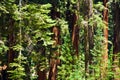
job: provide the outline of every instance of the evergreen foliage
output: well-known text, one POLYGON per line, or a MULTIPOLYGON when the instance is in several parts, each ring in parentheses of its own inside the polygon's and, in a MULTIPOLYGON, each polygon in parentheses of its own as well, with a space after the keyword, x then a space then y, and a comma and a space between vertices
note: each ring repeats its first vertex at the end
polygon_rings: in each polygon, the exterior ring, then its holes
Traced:
MULTIPOLYGON (((37 77, 41 76, 37 74, 40 72, 38 71, 46 71, 46 76, 48 80, 49 80, 48 76, 51 75, 49 71, 50 71, 50 60, 53 59, 59 59, 61 64, 57 64, 57 75, 56 79, 59 80, 102 80, 101 76, 102 72, 101 68, 103 67, 102 61, 105 50, 104 47, 104 34, 103 32, 106 27, 106 23, 103 19, 103 10, 106 9, 104 5, 103 4, 102 0, 93 0, 93 5, 92 9, 93 9, 92 15, 89 16, 88 19, 86 18, 88 7, 87 9, 88 4, 85 4, 85 0, 30 0, 0 0, 0 63, 2 63, 0 66, 1 68, 6 62, 8 65, 7 73, 8 71, 9 76, 8 78, 12 80, 24 80, 22 79, 31 80, 37 80, 37 77), (90 28, 94 30, 93 35, 93 48, 88 51, 92 56, 91 60, 91 64, 88 65, 89 71, 89 73, 86 73, 85 68, 85 54, 86 54, 85 50, 86 40, 85 41, 86 33, 85 28, 86 24, 88 27, 88 31, 90 28), (79 31, 74 32, 79 34, 79 54, 77 55, 73 54, 75 53, 74 45, 72 41, 73 30, 73 26, 77 26, 79 29, 79 31), (60 36, 56 36, 60 38, 59 45, 55 45, 54 34, 52 31, 52 29, 54 26, 58 28, 60 32, 60 36), (8 62, 11 54, 14 56, 12 62, 8 62), (57 57, 54 53, 56 51, 60 52, 58 56, 57 57), (74 23, 74 16, 76 20, 74 23), (12 53, 10 53, 12 49, 12 53)), ((114 46, 112 42, 113 42, 114 32, 113 34, 114 24, 114 18, 115 14, 113 12, 115 9, 115 4, 120 5, 120 1, 118 0, 111 0, 108 2, 109 16, 109 39, 108 44, 109 42, 108 53, 109 54, 108 58, 107 73, 105 77, 105 80, 111 80, 115 74, 113 70, 113 50, 114 46)), ((119 59, 119 54, 117 55, 118 59, 119 59)), ((115 75, 118 76, 119 78, 119 75, 115 75)))

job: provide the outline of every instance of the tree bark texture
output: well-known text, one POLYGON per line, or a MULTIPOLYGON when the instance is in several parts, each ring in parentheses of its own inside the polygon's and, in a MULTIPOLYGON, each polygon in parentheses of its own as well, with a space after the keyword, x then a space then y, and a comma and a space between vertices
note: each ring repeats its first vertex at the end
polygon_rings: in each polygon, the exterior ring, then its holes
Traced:
POLYGON ((114 34, 113 47, 113 66, 114 76, 114 80, 120 80, 120 59, 119 55, 120 51, 120 8, 118 3, 115 3, 115 10, 114 14, 115 12, 114 17, 114 25, 115 23, 114 30, 114 34))

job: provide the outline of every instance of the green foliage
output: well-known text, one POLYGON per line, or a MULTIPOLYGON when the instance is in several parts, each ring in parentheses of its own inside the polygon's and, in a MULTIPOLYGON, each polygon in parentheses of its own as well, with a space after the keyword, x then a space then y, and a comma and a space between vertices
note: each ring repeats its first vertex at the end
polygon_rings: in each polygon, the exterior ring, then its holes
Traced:
MULTIPOLYGON (((92 63, 93 64, 89 66, 91 73, 92 74, 88 74, 88 79, 91 80, 95 80, 100 79, 101 74, 101 70, 100 69, 102 64, 101 63, 101 57, 104 51, 103 47, 104 41, 103 33, 103 29, 106 28, 105 23, 103 20, 102 12, 105 7, 103 6, 102 2, 99 2, 93 6, 93 13, 90 19, 88 20, 84 20, 87 11, 85 10, 87 5, 85 4, 85 0, 42 0, 44 1, 36 0, 32 0, 28 1, 26 0, 22 1, 21 5, 18 4, 19 1, 15 0, 1 0, 0 3, 0 61, 7 61, 3 59, 9 49, 13 49, 15 52, 16 58, 15 58, 13 63, 10 63, 10 69, 8 72, 10 75, 10 79, 15 80, 22 80, 27 78, 25 77, 30 77, 29 79, 34 80, 32 79, 37 79, 36 69, 38 65, 40 71, 47 70, 49 73, 49 64, 50 56, 52 56, 52 58, 56 58, 51 52, 56 50, 56 49, 60 48, 60 56, 58 57, 61 61, 61 63, 58 67, 58 72, 57 79, 60 80, 85 80, 85 51, 84 44, 85 46, 84 38, 84 34, 86 34, 84 30, 84 25, 87 23, 90 28, 91 26, 94 30, 94 47, 90 51, 93 57, 92 63), (80 26, 79 39, 80 37, 79 50, 79 57, 74 56, 74 51, 71 40, 69 26, 72 22, 69 22, 65 21, 67 17, 70 18, 70 17, 73 13, 77 13, 79 17, 76 23, 76 25, 80 26), (51 37, 55 35, 52 32, 52 27, 55 26, 59 27, 60 31, 60 35, 61 45, 57 46, 53 46, 53 45, 55 41, 51 37), (51 19, 50 14, 51 9, 53 9, 60 13, 60 17, 55 20, 51 19), (9 42, 7 42, 8 35, 13 32, 15 40, 15 41, 14 45, 10 46, 11 47, 8 46, 9 42), (30 74, 26 73, 26 65, 28 65, 30 70, 30 74), (11 26, 11 22, 9 21, 13 21, 12 25, 13 29, 13 31, 9 31, 9 26, 11 26), (80 9, 78 11, 77 9, 78 5, 80 9), (66 14, 68 10, 69 15, 66 15, 66 14), (43 4, 43 3, 47 3, 48 4, 43 4)), ((113 55, 111 55, 113 51, 109 48, 110 56, 109 54, 108 69, 108 73, 106 77, 106 80, 110 80, 114 73, 112 71, 112 59, 113 55)), ((113 31, 113 27, 114 25, 112 20, 113 20, 112 16, 110 15, 110 25, 109 23, 110 29, 110 40, 112 39, 113 31)), ((114 0, 116 4, 120 2, 119 0, 114 0)), ((113 0, 111 0, 109 4, 112 5, 113 0)), ((110 10, 109 9, 111 15, 112 14, 112 10, 110 10)))
POLYGON ((4 42, 0 40, 0 54, 4 54, 4 51, 5 53, 8 49, 7 45, 6 47, 4 43, 4 42))
POLYGON ((58 67, 58 78, 59 80, 62 79, 68 80, 70 77, 70 75, 73 70, 73 65, 75 61, 73 60, 75 60, 75 56, 73 54, 72 47, 70 43, 72 42, 69 40, 69 36, 67 34, 63 39, 64 42, 61 46, 61 54, 59 58, 61 61, 61 66, 58 67))
POLYGON ((13 80, 24 80, 25 75, 26 76, 25 72, 24 65, 26 61, 25 59, 26 59, 23 55, 19 55, 18 58, 14 59, 14 62, 9 64, 9 65, 12 70, 11 70, 7 72, 11 74, 9 75, 10 77, 9 78, 13 80))

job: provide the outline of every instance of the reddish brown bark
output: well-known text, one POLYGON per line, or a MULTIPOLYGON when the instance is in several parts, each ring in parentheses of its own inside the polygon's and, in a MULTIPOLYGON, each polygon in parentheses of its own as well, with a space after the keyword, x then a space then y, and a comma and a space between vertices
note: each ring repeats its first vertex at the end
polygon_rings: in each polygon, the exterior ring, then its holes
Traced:
POLYGON ((38 80, 46 80, 46 71, 45 70, 41 71, 39 69, 39 67, 37 72, 39 73, 37 73, 38 77, 38 80))
POLYGON ((105 27, 103 31, 104 35, 104 42, 103 47, 104 45, 104 51, 102 55, 102 59, 101 66, 102 64, 101 69, 101 78, 104 79, 105 79, 107 73, 108 59, 108 11, 107 4, 108 0, 105 0, 103 1, 105 9, 103 11, 103 19, 105 23, 105 27))
POLYGON ((113 66, 114 76, 114 80, 120 80, 120 62, 119 58, 120 48, 120 10, 119 3, 115 3, 115 10, 114 14, 115 12, 114 17, 114 24, 115 22, 114 31, 114 35, 113 48, 113 66))
MULTIPOLYGON (((39 64, 38 66, 37 64, 37 73, 38 77, 37 80, 47 80, 47 73, 46 69, 42 70, 40 70, 40 66, 43 66, 39 64)), ((46 52, 42 51, 40 52, 44 53, 46 52)), ((45 62, 45 61, 44 60, 44 62, 45 62)), ((40 63, 40 62, 39 61, 39 63, 40 63)))
MULTIPOLYGON (((57 76, 57 65, 60 64, 60 60, 58 59, 56 59, 52 57, 50 60, 50 67, 49 76, 49 80, 56 80, 57 76)), ((56 42, 52 45, 56 47, 60 44, 60 31, 58 27, 56 26, 55 25, 52 29, 52 32, 54 33, 53 40, 56 42)), ((53 10, 51 12, 51 17, 54 19, 56 19, 60 17, 60 13, 54 10, 54 7, 53 10)), ((56 49, 52 54, 52 56, 56 57, 59 56, 59 53, 56 49)), ((53 6, 54 6, 54 5, 53 4, 53 6)))
POLYGON ((73 14, 73 18, 72 21, 73 19, 72 23, 73 21, 72 29, 72 41, 73 47, 75 51, 75 55, 79 56, 78 55, 78 51, 79 53, 78 49, 79 45, 79 26, 78 28, 76 21, 77 23, 78 17, 76 13, 73 14))
MULTIPOLYGON (((49 80, 56 80, 57 74, 57 65, 61 62, 57 59, 52 58, 51 60, 50 58, 50 67, 49 80)), ((60 40, 59 39, 60 33, 59 28, 54 26, 53 29, 53 31, 52 31, 54 34, 54 42, 55 40, 54 46, 57 46, 58 45, 60 40)), ((55 53, 52 55, 56 57, 59 56, 59 52, 57 51, 52 52, 55 53)))

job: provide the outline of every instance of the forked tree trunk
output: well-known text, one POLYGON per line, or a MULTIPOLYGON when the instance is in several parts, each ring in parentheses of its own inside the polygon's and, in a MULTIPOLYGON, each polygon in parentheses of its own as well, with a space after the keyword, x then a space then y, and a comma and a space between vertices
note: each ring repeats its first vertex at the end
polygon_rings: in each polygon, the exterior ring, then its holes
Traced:
POLYGON ((107 4, 108 0, 104 0, 103 2, 104 4, 104 8, 105 6, 103 13, 103 20, 105 21, 105 25, 106 25, 103 31, 105 32, 103 32, 104 34, 104 42, 103 47, 104 45, 104 50, 102 56, 101 69, 101 79, 105 79, 107 74, 108 58, 108 11, 107 4))
POLYGON ((120 5, 119 3, 115 3, 115 10, 114 14, 115 12, 114 17, 114 24, 115 22, 114 31, 114 35, 113 48, 113 66, 114 76, 114 80, 120 80, 120 55, 119 57, 120 51, 120 9, 119 5, 120 5))

